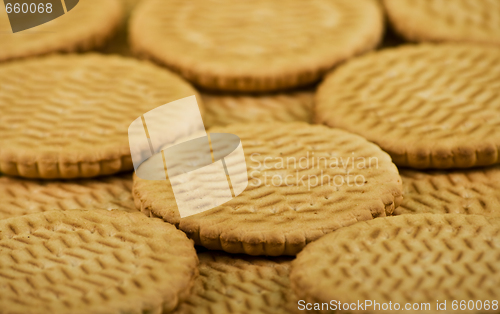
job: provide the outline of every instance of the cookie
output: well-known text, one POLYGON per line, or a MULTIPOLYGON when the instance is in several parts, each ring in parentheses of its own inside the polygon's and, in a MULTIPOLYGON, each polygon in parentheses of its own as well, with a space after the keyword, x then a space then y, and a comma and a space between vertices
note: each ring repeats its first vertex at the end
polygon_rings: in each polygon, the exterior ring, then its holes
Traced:
POLYGON ((335 65, 354 55, 362 53, 375 47, 380 40, 383 32, 383 16, 380 4, 373 0, 316 0, 307 2, 296 0, 266 1, 238 1, 198 0, 193 1, 173 0, 151 0, 143 3, 133 12, 130 29, 131 48, 139 56, 152 59, 174 70, 196 85, 213 90, 238 91, 270 91, 307 85, 320 79, 324 73, 335 65))
POLYGON ((292 263, 290 278, 291 286, 294 292, 312 308, 316 303, 320 310, 323 303, 328 303, 328 310, 339 310, 355 312, 375 313, 379 312, 390 313, 401 311, 417 313, 450 313, 460 309, 460 303, 469 302, 469 313, 498 313, 500 292, 500 270, 498 266, 498 256, 500 256, 500 219, 476 215, 451 214, 447 215, 431 214, 420 214, 381 218, 356 224, 336 231, 307 246, 292 263), (446 300, 446 309, 442 306, 446 300))
MULTIPOLYGON (((112 174, 133 169, 128 139, 128 127, 136 118, 153 109, 172 101, 197 94, 189 84, 173 73, 148 63, 116 56, 105 56, 94 54, 53 56, 14 62, 0 65, 0 80, 2 84, 0 97, 0 172, 10 175, 32 178, 78 178, 112 174)), ((180 128, 177 134, 170 134, 174 140, 176 136, 186 135, 188 131, 180 128)))
POLYGON ((80 2, 69 12, 49 22, 21 32, 13 33, 5 10, 0 10, 0 41, 2 45, 0 52, 0 62, 20 58, 30 57, 57 52, 72 52, 89 50, 103 45, 114 33, 122 21, 123 11, 121 3, 117 0, 86 0, 80 2))
POLYGON ((298 121, 311 122, 312 115, 313 97, 314 93, 310 90, 264 95, 237 95, 201 93, 202 98, 205 105, 206 111, 204 119, 205 127, 220 126, 224 126, 229 124, 259 122, 291 122, 298 121))
POLYGON ((110 210, 115 209, 132 212, 137 211, 134 205, 132 194, 132 174, 124 174, 124 175, 105 177, 97 179, 86 179, 70 181, 37 181, 7 177, 6 176, 0 177, 0 219, 4 219, 12 217, 41 212, 56 210, 87 209, 103 209, 110 210))
MULTIPOLYGON (((198 244, 212 250, 223 250, 230 253, 244 253, 252 255, 295 255, 308 243, 334 230, 357 222, 392 213, 401 201, 401 179, 395 166, 388 155, 375 145, 356 135, 319 125, 309 125, 305 123, 277 123, 268 124, 243 124, 209 129, 209 133, 231 133, 240 137, 246 159, 248 186, 240 195, 225 203, 203 212, 180 219, 175 197, 169 180, 158 181, 145 180, 134 175, 133 195, 136 206, 147 215, 161 218, 176 225, 198 244)), ((215 189, 212 195, 218 195, 215 189)))
POLYGON ((116 211, 93 210, 89 211, 52 211, 0 220, 0 258, 2 267, 0 271, 0 305, 3 313, 156 313, 169 312, 188 296, 196 275, 198 260, 192 242, 173 226, 156 219, 150 219, 139 213, 132 214, 116 211))
POLYGON ((491 165, 500 162, 500 97, 498 84, 500 77, 500 49, 479 46, 447 44, 443 45, 410 45, 378 52, 352 60, 338 68, 320 85, 316 96, 315 121, 356 133, 374 142, 391 155, 396 165, 417 168, 462 168, 491 165))
POLYGON ((457 170, 445 172, 439 171, 432 171, 424 172, 405 169, 399 171, 403 181, 403 203, 395 210, 394 214, 408 214, 427 213, 446 214, 450 213, 483 215, 493 217, 500 217, 500 166, 492 166, 494 167, 465 170, 457 170))
POLYGON ((500 46, 500 2, 493 0, 460 0, 454 1, 430 0, 384 0, 386 11, 393 28, 408 40, 423 42, 444 42, 448 41, 459 42, 465 42, 494 45, 500 46))
POLYGON ((297 312, 297 301, 289 285, 290 258, 266 258, 231 255, 219 252, 203 252, 198 255, 199 261, 199 275, 189 298, 174 311, 175 314, 248 313, 280 313, 287 314, 297 312))

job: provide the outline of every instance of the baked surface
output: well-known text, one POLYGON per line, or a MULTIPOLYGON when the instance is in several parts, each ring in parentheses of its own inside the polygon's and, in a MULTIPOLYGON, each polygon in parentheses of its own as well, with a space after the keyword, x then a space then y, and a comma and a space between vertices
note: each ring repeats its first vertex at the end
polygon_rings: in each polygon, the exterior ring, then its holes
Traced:
MULTIPOLYGON (((236 134, 240 137, 245 155, 249 185, 238 197, 204 212, 181 219, 170 181, 166 180, 156 181, 142 179, 134 175, 133 193, 136 206, 148 216, 158 217, 175 224, 198 244, 213 250, 223 250, 230 253, 244 253, 252 255, 295 255, 308 243, 334 230, 357 222, 391 214, 401 201, 402 187, 398 171, 388 155, 375 145, 356 135, 340 130, 303 123, 277 123, 270 124, 244 124, 212 128, 208 132, 236 134)), ((212 195, 218 195, 215 190, 212 195)))
POLYGON ((123 12, 122 4, 117 0, 85 0, 79 2, 71 11, 51 21, 31 29, 13 34, 6 10, 0 10, 0 40, 1 44, 0 55, 0 62, 58 52, 70 52, 85 51, 100 47, 113 35, 122 22, 123 12))
POLYGON ((89 211, 52 211, 0 220, 0 258, 2 266, 0 270, 0 306, 3 313, 146 313, 156 313, 169 312, 188 296, 196 275, 198 260, 192 242, 173 226, 158 219, 150 219, 139 213, 111 212, 97 209, 89 211))
POLYGON ((322 75, 336 64, 352 56, 374 48, 380 40, 383 32, 383 16, 380 4, 373 0, 315 0, 306 2, 298 0, 266 1, 232 1, 202 0, 189 1, 177 0, 154 0, 141 3, 132 15, 130 34, 132 50, 139 56, 150 58, 173 69, 188 80, 207 89, 233 91, 270 91, 306 85, 320 79, 322 75))
MULTIPOLYGON (((392 310, 383 311, 396 313, 394 304, 398 302, 405 312, 422 313, 423 311, 403 309, 407 303, 414 304, 430 303, 429 313, 440 313, 436 308, 436 299, 441 303, 447 301, 447 311, 451 312, 453 300, 474 300, 489 300, 490 312, 494 313, 498 312, 498 300, 500 293, 500 270, 498 266, 498 257, 500 253, 500 219, 476 215, 446 214, 418 214, 379 218, 340 229, 323 237, 307 246, 292 263, 290 278, 292 288, 299 298, 304 299, 308 302, 329 302, 334 299, 346 304, 366 300, 376 301, 380 304, 392 302, 392 310), (497 303, 496 310, 490 306, 495 299, 497 303)), ((365 312, 376 313, 381 310, 370 307, 365 312)), ((474 314, 480 310, 472 310, 474 314)))
POLYGON ((425 172, 406 169, 400 169, 400 173, 403 181, 403 203, 395 210, 394 214, 407 214, 430 213, 446 214, 450 213, 483 215, 493 217, 500 217, 500 166, 493 166, 493 167, 464 170, 457 170, 445 172, 441 171, 431 171, 425 172))
POLYGON ((315 105, 315 121, 336 128, 341 128, 360 135, 375 143, 390 154, 396 165, 417 168, 463 168, 496 164, 500 162, 500 50, 496 48, 468 45, 443 44, 439 45, 411 45, 379 51, 349 61, 330 74, 318 89, 315 105))
POLYGON ((310 90, 304 91, 297 91, 264 95, 215 94, 205 93, 201 94, 206 110, 204 121, 205 127, 222 126, 239 123, 266 122, 270 123, 277 122, 293 122, 298 121, 311 122, 314 92, 310 90))
POLYGON ((37 58, 9 63, 0 65, 0 79, 2 86, 0 93, 0 172, 10 175, 31 178, 81 178, 112 174, 133 169, 128 138, 128 126, 137 118, 148 111, 172 101, 198 94, 191 86, 175 74, 146 62, 117 56, 106 56, 94 54, 66 55, 37 58))
POLYGON ((0 219, 4 219, 24 215, 41 212, 56 210, 87 209, 103 209, 110 210, 115 209, 132 212, 137 211, 134 205, 132 194, 132 174, 125 174, 123 175, 112 176, 95 179, 89 179, 68 181, 64 180, 55 181, 35 180, 37 181, 15 178, 4 176, 0 177, 0 219))
POLYGON ((175 310, 174 314, 190 314, 231 313, 239 314, 248 313, 270 313, 285 314, 297 312, 297 302, 289 284, 290 258, 267 258, 232 255, 220 252, 203 252, 198 255, 200 261, 199 270, 200 274, 196 281, 190 297, 175 310))
POLYGON ((390 21, 394 29, 408 40, 427 42, 465 42, 494 45, 500 46, 500 2, 493 0, 458 0, 454 1, 438 0, 383 0, 390 21))

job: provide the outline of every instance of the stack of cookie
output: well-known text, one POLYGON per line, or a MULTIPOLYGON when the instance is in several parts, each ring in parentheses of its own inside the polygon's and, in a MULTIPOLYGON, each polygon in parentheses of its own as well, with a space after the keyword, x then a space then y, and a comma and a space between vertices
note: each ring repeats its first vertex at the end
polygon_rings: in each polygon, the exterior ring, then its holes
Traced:
MULTIPOLYGON (((495 0, 353 0, 274 1, 178 0, 83 0, 68 14, 30 30, 11 34, 5 10, 0 15, 0 313, 247 313, 441 311, 500 312, 500 140, 500 4, 495 0), (132 121, 156 107, 195 94, 208 133, 232 133, 241 139, 247 167, 248 186, 238 197, 201 213, 181 219, 170 180, 144 180, 133 173, 127 130, 132 121)), ((167 135, 172 142, 191 136, 192 125, 188 122, 167 135)), ((181 110, 168 118, 184 116, 181 110)))

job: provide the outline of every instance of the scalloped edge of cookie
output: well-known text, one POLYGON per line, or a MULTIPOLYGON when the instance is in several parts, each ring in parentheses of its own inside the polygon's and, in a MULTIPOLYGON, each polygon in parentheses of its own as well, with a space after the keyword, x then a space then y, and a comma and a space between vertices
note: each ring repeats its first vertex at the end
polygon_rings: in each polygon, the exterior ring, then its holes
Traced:
MULTIPOLYGON (((178 290, 176 293, 171 288, 169 292, 174 294, 174 298, 164 298, 158 302, 149 302, 147 299, 141 300, 140 307, 143 313, 169 313, 175 309, 179 305, 185 301, 190 297, 193 288, 199 275, 199 258, 193 245, 192 247, 195 263, 190 267, 193 273, 190 279, 183 284, 177 286, 178 290)), ((51 223, 54 221, 47 219, 46 215, 63 213, 63 215, 71 215, 72 212, 76 212, 80 213, 87 212, 93 214, 108 216, 121 216, 127 217, 131 222, 135 222, 136 219, 143 219, 144 215, 138 212, 129 213, 117 210, 91 209, 71 209, 73 210, 61 211, 49 211, 25 215, 24 217, 30 217, 40 216, 44 217, 47 222, 51 223)), ((1 220, 3 224, 7 224, 23 217, 22 215, 1 220)), ((186 242, 193 242, 191 239, 187 238, 185 234, 176 229, 180 237, 185 237, 186 242)), ((155 221, 146 218, 149 222, 146 224, 167 224, 160 221, 159 220, 155 221)), ((86 310, 81 311, 77 311, 77 313, 82 313, 86 310)), ((59 220, 64 223, 62 219, 59 220)), ((98 223, 95 220, 94 223, 98 223)))
POLYGON ((42 162, 38 161, 31 163, 22 163, 9 160, 0 160, 0 173, 7 175, 12 176, 36 179, 66 179, 87 178, 115 174, 121 172, 133 170, 132 160, 130 156, 122 156, 119 158, 109 159, 92 162, 70 162, 66 163, 56 162, 42 162))
POLYGON ((76 39, 69 41, 55 40, 56 44, 50 43, 46 44, 35 49, 32 49, 21 52, 15 51, 4 55, 0 54, 0 62, 10 61, 24 59, 33 57, 42 56, 58 53, 79 53, 101 48, 113 37, 120 27, 124 18, 124 9, 120 1, 114 0, 105 0, 106 1, 114 1, 115 10, 109 14, 105 22, 105 24, 101 25, 99 33, 90 33, 80 37, 76 36, 76 39))
MULTIPOLYGON (((471 38, 465 35, 460 36, 452 32, 443 31, 435 25, 424 23, 417 23, 417 18, 412 13, 410 8, 406 11, 398 9, 398 4, 393 5, 401 0, 383 0, 382 2, 390 25, 399 35, 412 42, 446 42, 471 43, 500 46, 500 36, 494 37, 492 35, 490 39, 482 38, 471 38)), ((429 20, 433 20, 435 19, 429 15, 429 20)))
MULTIPOLYGON (((364 222, 351 226, 353 228, 367 230, 378 227, 381 228, 385 227, 400 228, 399 220, 406 219, 423 221, 425 223, 412 223, 409 227, 421 226, 425 224, 431 227, 430 221, 434 222, 438 221, 447 223, 451 225, 455 224, 454 228, 459 229, 461 224, 465 221, 481 220, 487 222, 491 225, 491 218, 480 215, 446 214, 422 213, 411 215, 400 215, 387 217, 364 222)), ((326 291, 320 291, 316 294, 311 294, 311 288, 304 279, 308 278, 307 269, 313 269, 315 265, 308 265, 300 260, 301 255, 306 255, 308 251, 315 250, 317 246, 321 246, 322 242, 342 236, 342 232, 347 232, 347 231, 338 230, 340 234, 333 232, 309 246, 297 256, 297 258, 291 262, 290 281, 291 290, 307 302, 312 303, 317 303, 326 302, 332 298, 326 291)), ((342 299, 341 302, 348 302, 346 296, 353 292, 346 291, 343 295, 338 295, 337 300, 342 299)), ((500 225, 500 218, 493 218, 496 224, 500 225)), ((421 313, 421 311, 411 311, 407 313, 421 313)))
MULTIPOLYGON (((328 80, 333 77, 340 71, 345 71, 345 68, 351 63, 344 63, 335 70, 330 72, 319 85, 314 96, 313 117, 313 123, 325 125, 331 128, 338 128, 358 135, 377 145, 391 156, 393 163, 400 167, 406 167, 423 170, 455 169, 453 168, 462 169, 476 167, 489 166, 500 164, 500 137, 496 143, 492 140, 479 144, 474 143, 472 144, 467 143, 448 149, 442 147, 432 148, 429 141, 429 145, 418 143, 405 147, 401 143, 405 141, 402 139, 398 144, 394 140, 387 137, 370 138, 365 134, 358 133, 355 127, 347 128, 331 121, 328 115, 323 99, 328 97, 326 93, 328 80), (322 107, 322 113, 318 111, 318 107, 322 107)), ((494 47, 470 44, 466 43, 428 44, 411 44, 389 48, 379 51, 375 51, 361 57, 353 59, 351 62, 355 62, 369 58, 376 59, 377 55, 384 54, 395 53, 400 51, 405 52, 406 50, 423 49, 431 47, 470 47, 494 51, 498 49, 494 47)))
MULTIPOLYGON (((373 17, 374 21, 378 20, 377 25, 373 25, 368 35, 364 34, 365 39, 362 43, 332 54, 329 59, 312 65, 307 68, 293 70, 287 69, 287 72, 259 74, 252 73, 244 76, 232 74, 230 70, 226 71, 222 70, 216 71, 205 70, 201 72, 187 60, 183 60, 175 56, 169 56, 163 51, 158 51, 158 47, 151 47, 145 40, 144 31, 136 20, 136 14, 132 15, 129 31, 129 40, 132 53, 139 58, 151 60, 168 68, 179 74, 185 79, 197 86, 212 91, 243 92, 265 92, 280 91, 292 88, 303 87, 317 82, 333 67, 353 56, 359 55, 372 50, 382 41, 385 25, 382 5, 376 1, 372 1, 373 10, 377 11, 378 17, 373 17)), ((135 11, 140 13, 140 7, 135 11)))
POLYGON ((403 198, 403 191, 402 182, 396 166, 392 163, 399 180, 386 183, 386 193, 380 195, 379 199, 369 203, 363 208, 359 208, 353 211, 354 221, 350 220, 340 221, 337 229, 311 230, 301 230, 288 234, 277 233, 272 231, 265 234, 248 234, 242 238, 240 233, 234 237, 234 232, 223 233, 216 228, 205 227, 203 231, 198 222, 191 223, 181 220, 176 208, 171 207, 157 208, 158 202, 147 200, 145 194, 155 192, 149 191, 138 192, 135 187, 138 183, 137 176, 133 174, 133 196, 135 207, 148 217, 161 219, 174 225, 187 234, 189 238, 194 240, 195 244, 200 245, 211 250, 219 250, 235 254, 241 253, 254 256, 280 256, 284 255, 293 256, 299 252, 309 243, 331 232, 358 222, 391 215, 402 202, 403 198), (171 215, 165 215, 167 211, 171 215))

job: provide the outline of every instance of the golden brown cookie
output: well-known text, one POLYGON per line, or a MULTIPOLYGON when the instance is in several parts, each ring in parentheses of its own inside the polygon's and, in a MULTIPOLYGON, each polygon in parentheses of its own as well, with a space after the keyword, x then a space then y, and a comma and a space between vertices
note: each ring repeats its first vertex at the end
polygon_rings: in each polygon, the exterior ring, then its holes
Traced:
POLYGON ((425 172, 403 169, 400 172, 403 182, 403 201, 400 207, 395 210, 395 214, 435 213, 444 214, 450 213, 483 215, 493 217, 500 217, 500 166, 492 166, 494 167, 465 170, 457 170, 445 172, 437 171, 425 172))
POLYGON ((233 313, 237 314, 244 313, 281 313, 286 314, 297 312, 297 301, 289 285, 290 258, 265 258, 236 255, 231 255, 219 252, 204 252, 199 254, 199 275, 189 298, 174 311, 175 314, 190 314, 233 313))
POLYGON ((389 153, 397 165, 418 168, 462 168, 500 163, 500 67, 500 49, 480 46, 447 44, 449 45, 413 45, 380 51, 348 62, 337 69, 320 85, 316 96, 315 121, 336 128, 342 128, 360 135, 378 144, 381 148, 389 153))
POLYGON ((87 55, 75 55, 53 56, 20 61, 0 65, 0 80, 3 84, 0 93, 0 172, 10 175, 34 178, 77 178, 111 174, 133 169, 128 138, 128 126, 137 118, 148 111, 172 101, 197 94, 189 84, 173 73, 148 63, 116 56, 105 56, 94 54, 87 55))
POLYGON ((131 47, 137 55, 152 59, 173 69, 197 85, 210 89, 233 91, 269 91, 307 85, 320 79, 324 73, 338 63, 352 56, 374 48, 380 40, 383 32, 383 15, 379 4, 373 0, 320 0, 308 1, 292 0, 270 1, 264 0, 250 1, 228 1, 206 0, 185 1, 181 0, 150 0, 138 6, 132 17, 130 32, 131 47))
POLYGON ((428 42, 444 42, 448 41, 459 42, 466 42, 495 45, 500 46, 500 2, 496 0, 457 0, 453 1, 439 0, 383 0, 390 21, 394 29, 408 40, 428 42))
POLYGON ((117 0, 83 0, 67 13, 49 22, 21 32, 13 33, 5 10, 0 10, 0 62, 13 59, 29 57, 56 52, 72 52, 89 50, 101 46, 111 37, 122 21, 123 11, 121 3, 117 0))
POLYGON ((500 246, 500 219, 476 215, 451 214, 447 215, 431 214, 420 214, 380 218, 343 228, 323 237, 307 246, 292 263, 290 278, 292 288, 299 298, 311 304, 327 302, 330 310, 335 310, 334 306, 344 311, 370 313, 394 313, 402 311, 416 313, 448 313, 463 312, 460 303, 469 303, 469 313, 498 313, 500 293, 500 270, 499 266, 500 246), (446 312, 442 305, 446 300, 446 312), (441 311, 436 309, 439 302, 441 311), (369 300, 371 305, 367 306, 369 300))
POLYGON ((7 177, 6 176, 0 177, 0 219, 4 219, 17 216, 54 210, 89 209, 104 209, 108 210, 117 209, 132 212, 136 211, 132 196, 132 174, 124 174, 124 175, 105 177, 94 179, 88 179, 69 181, 37 181, 7 177))
POLYGON ((46 212, 0 220, 0 260, 2 266, 0 270, 0 304, 3 313, 117 313, 156 313, 169 312, 188 297, 196 275, 198 260, 192 242, 173 226, 156 219, 150 219, 139 213, 110 212, 102 210, 83 211, 75 210, 46 212))
POLYGON ((220 126, 224 126, 229 124, 259 122, 290 122, 299 121, 310 122, 312 117, 313 95, 313 91, 295 91, 295 92, 272 94, 259 96, 255 95, 237 95, 202 93, 202 97, 206 110, 204 121, 205 127, 220 126))
MULTIPOLYGON (((254 255, 295 255, 308 243, 334 230, 357 222, 392 213, 401 201, 401 180, 395 166, 388 155, 375 145, 358 136, 341 130, 303 123, 276 123, 270 124, 243 124, 209 129, 210 133, 231 133, 240 137, 246 159, 248 186, 240 195, 224 204, 198 214, 180 219, 176 201, 170 182, 166 180, 160 181, 145 180, 134 175, 133 193, 136 206, 149 216, 158 217, 175 224, 198 244, 210 249, 254 255)), ((219 190, 214 190, 214 196, 219 190)))

